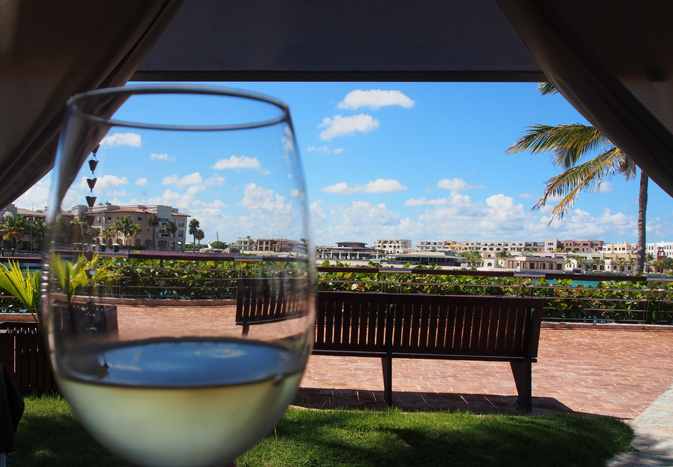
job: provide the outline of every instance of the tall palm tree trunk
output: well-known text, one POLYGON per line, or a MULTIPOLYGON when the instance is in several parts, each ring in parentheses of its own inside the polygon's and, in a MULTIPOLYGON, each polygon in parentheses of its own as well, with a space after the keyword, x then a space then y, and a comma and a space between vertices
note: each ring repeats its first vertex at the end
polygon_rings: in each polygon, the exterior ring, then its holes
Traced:
POLYGON ((638 206, 639 204, 638 217, 638 233, 636 257, 635 273, 643 273, 644 269, 646 253, 646 212, 648 197, 648 182, 649 178, 645 172, 641 170, 638 206))

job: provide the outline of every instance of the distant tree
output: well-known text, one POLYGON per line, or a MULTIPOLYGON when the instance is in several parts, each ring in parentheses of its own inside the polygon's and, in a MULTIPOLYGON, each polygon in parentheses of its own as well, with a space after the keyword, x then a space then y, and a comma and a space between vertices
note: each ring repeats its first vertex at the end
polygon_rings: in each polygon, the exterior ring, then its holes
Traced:
POLYGON ((200 222, 196 219, 192 219, 189 223, 189 232, 193 237, 193 251, 197 250, 196 249, 196 234, 198 231, 200 226, 200 222))
POLYGON ((26 228, 25 223, 25 219, 23 215, 20 214, 6 217, 3 222, 0 223, 0 234, 3 240, 12 240, 12 248, 16 248, 24 233, 26 228))
POLYGON ((103 240, 103 243, 107 245, 115 236, 115 232, 111 229, 104 229, 100 234, 103 240))
POLYGON ((194 235, 195 238, 198 242, 200 247, 200 242, 205 236, 205 234, 203 230, 201 229, 197 229, 194 235))
POLYGON ((41 246, 45 231, 45 224, 43 218, 37 218, 35 221, 31 222, 26 225, 28 231, 30 235, 31 250, 35 249, 37 244, 38 249, 41 246))
POLYGON ((477 265, 479 265, 483 260, 481 253, 475 250, 471 250, 463 253, 463 257, 465 258, 469 265, 472 269, 475 269, 477 265))
MULTIPOLYGON (((177 231, 178 228, 176 223, 172 219, 165 224, 165 229, 168 234, 169 234, 169 239, 174 236, 177 231)), ((172 243, 172 247, 173 251, 175 251, 176 247, 174 239, 173 239, 172 243)))
MULTIPOLYGON (((506 250, 502 250, 497 253, 496 258, 499 260, 506 260, 506 259, 511 257, 512 255, 506 250)), ((495 263, 500 267, 501 267, 500 262, 495 263)))
POLYGON ((160 219, 158 215, 154 213, 150 214, 149 214, 147 219, 148 223, 152 228, 152 237, 153 249, 157 250, 156 237, 156 228, 159 224, 160 223, 160 219))
POLYGON ((131 237, 136 230, 136 226, 130 218, 131 217, 119 217, 114 221, 112 228, 117 234, 123 235, 124 241, 130 249, 130 245, 128 243, 128 238, 131 237))
POLYGON ((227 243, 222 241, 215 241, 210 243, 211 248, 219 249, 223 249, 227 248, 227 243))

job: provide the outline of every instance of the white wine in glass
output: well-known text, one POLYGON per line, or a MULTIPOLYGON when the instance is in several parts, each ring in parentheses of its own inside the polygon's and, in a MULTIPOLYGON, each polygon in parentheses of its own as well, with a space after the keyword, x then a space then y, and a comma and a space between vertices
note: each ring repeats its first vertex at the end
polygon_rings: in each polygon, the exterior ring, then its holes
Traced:
POLYGON ((144 85, 94 91, 73 97, 68 103, 55 166, 47 220, 48 236, 44 265, 45 293, 41 311, 58 386, 89 433, 113 453, 137 465, 186 466, 226 465, 269 434, 295 396, 313 343, 315 274, 308 225, 305 190, 290 114, 286 104, 266 96, 216 87, 144 85), (195 238, 245 240, 250 251, 211 249, 197 252, 197 245, 186 247, 189 234, 195 238), (242 316, 245 301, 257 314, 251 326, 242 316))

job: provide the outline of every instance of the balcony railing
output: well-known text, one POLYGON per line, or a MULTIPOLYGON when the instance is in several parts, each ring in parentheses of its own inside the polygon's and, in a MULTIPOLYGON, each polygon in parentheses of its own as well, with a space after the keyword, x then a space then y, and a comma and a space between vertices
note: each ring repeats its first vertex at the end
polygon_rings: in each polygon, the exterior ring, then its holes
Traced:
MULTIPOLYGON (((544 319, 548 321, 564 321, 575 322, 673 324, 673 277, 655 277, 588 274, 584 275, 552 273, 541 274, 492 271, 448 270, 427 268, 345 267, 319 266, 318 271, 318 289, 323 290, 338 290, 356 292, 375 292, 484 295, 489 296, 536 296, 545 298, 544 319)), ((237 280, 243 277, 256 277, 263 268, 265 274, 281 274, 284 269, 283 261, 297 263, 297 259, 274 256, 239 256, 223 254, 203 254, 149 251, 136 253, 101 254, 116 274, 114 282, 104 285, 101 292, 112 297, 185 300, 208 299, 235 299, 237 280)), ((0 310, 18 309, 18 304, 9 298, 0 298, 0 310)))

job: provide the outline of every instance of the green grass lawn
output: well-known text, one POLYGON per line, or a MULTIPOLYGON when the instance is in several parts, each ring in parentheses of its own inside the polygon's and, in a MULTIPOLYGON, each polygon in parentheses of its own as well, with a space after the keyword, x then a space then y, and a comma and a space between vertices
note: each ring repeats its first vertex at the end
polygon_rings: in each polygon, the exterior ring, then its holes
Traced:
MULTIPOLYGON (((240 466, 390 466, 603 466, 608 459, 618 453, 630 450, 633 433, 629 426, 615 419, 567 414, 516 416, 494 415, 478 416, 466 413, 428 412, 406 413, 393 409, 381 411, 323 410, 291 409, 273 432, 259 445, 237 460, 240 466)), ((61 397, 32 397, 26 399, 26 409, 17 434, 17 451, 8 455, 7 462, 8 467, 58 466, 130 466, 101 448, 81 427, 61 397)))

